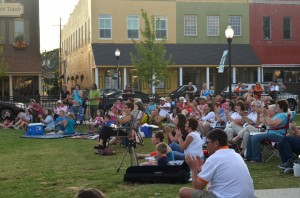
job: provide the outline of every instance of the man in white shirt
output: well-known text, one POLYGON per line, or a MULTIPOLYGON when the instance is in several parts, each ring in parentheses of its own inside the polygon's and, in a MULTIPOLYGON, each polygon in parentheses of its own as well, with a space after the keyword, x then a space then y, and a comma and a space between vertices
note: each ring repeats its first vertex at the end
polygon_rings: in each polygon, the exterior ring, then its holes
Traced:
POLYGON ((166 116, 170 111, 171 107, 170 103, 166 102, 166 99, 163 97, 161 97, 160 100, 160 105, 158 107, 159 111, 160 109, 159 114, 164 118, 166 118, 166 116))
POLYGON ((228 148, 227 141, 228 143, 227 135, 222 129, 214 129, 207 134, 207 149, 211 155, 205 162, 199 157, 194 158, 190 155, 186 155, 185 160, 192 171, 192 180, 194 188, 184 187, 180 189, 179 194, 181 198, 240 198, 254 198, 254 191, 253 182, 246 164, 239 154, 238 154, 233 150, 228 148), (208 185, 208 191, 202 190, 208 185))

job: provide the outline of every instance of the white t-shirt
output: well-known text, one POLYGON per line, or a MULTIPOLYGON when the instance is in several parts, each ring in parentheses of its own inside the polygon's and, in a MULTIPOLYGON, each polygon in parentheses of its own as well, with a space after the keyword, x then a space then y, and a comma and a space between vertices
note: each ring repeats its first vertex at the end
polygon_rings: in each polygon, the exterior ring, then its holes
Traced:
POLYGON ((212 111, 210 112, 206 115, 201 118, 202 122, 203 121, 215 122, 215 117, 216 119, 215 113, 212 111))
POLYGON ((158 105, 161 107, 169 107, 169 109, 165 109, 161 108, 159 112, 160 115, 165 118, 167 114, 168 113, 169 113, 171 105, 170 104, 170 103, 165 102, 165 104, 163 105, 158 105))
POLYGON ((201 179, 208 182, 208 191, 212 192, 219 198, 254 198, 254 192, 253 181, 248 170, 247 166, 241 156, 232 149, 223 148, 218 150, 212 155, 207 159, 202 168, 202 171, 198 175, 201 179))
POLYGON ((202 157, 203 155, 202 144, 202 140, 200 136, 199 132, 193 131, 194 132, 190 132, 187 136, 187 137, 189 136, 193 138, 193 140, 184 151, 185 156, 186 155, 188 154, 194 157, 198 156, 202 157))
POLYGON ((236 119, 242 119, 242 117, 239 113, 235 112, 233 113, 232 113, 230 117, 235 120, 236 119))
POLYGON ((246 116, 256 124, 257 118, 257 113, 255 112, 252 112, 246 116))

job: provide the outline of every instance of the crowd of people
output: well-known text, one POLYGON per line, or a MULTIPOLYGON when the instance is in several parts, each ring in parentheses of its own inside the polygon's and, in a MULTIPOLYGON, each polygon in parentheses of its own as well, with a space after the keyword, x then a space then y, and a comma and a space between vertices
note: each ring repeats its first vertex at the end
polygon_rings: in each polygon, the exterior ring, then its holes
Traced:
MULTIPOLYGON (((207 85, 203 84, 199 97, 195 97, 192 83, 190 83, 185 95, 174 101, 169 97, 161 97, 157 104, 154 98, 150 98, 148 103, 144 103, 140 99, 131 97, 133 92, 129 86, 122 92, 124 97, 119 97, 110 110, 104 113, 102 110, 98 110, 98 103, 99 93, 95 84, 92 85, 88 96, 91 118, 88 123, 89 132, 99 131, 98 144, 93 147, 99 151, 107 148, 112 141, 114 136, 119 135, 134 138, 126 128, 137 129, 144 123, 158 126, 159 131, 153 131, 152 142, 155 146, 155 151, 148 154, 136 154, 137 158, 154 157, 153 161, 142 163, 142 165, 155 165, 164 166, 173 160, 185 160, 190 167, 192 180, 194 189, 188 188, 182 188, 179 193, 180 197, 253 197, 253 182, 244 160, 253 163, 262 162, 262 144, 266 139, 273 142, 277 142, 282 162, 279 167, 283 169, 291 168, 293 164, 293 153, 300 153, 300 132, 295 124, 288 123, 293 115, 290 111, 286 100, 273 100, 271 96, 262 97, 263 88, 258 81, 254 87, 245 90, 244 83, 240 83, 235 91, 239 97, 235 99, 229 97, 225 98, 219 95, 215 95, 213 88, 207 89, 207 85), (229 148, 235 146, 240 147, 239 153, 229 148), (287 126, 293 131, 292 135, 287 136, 287 126), (209 185, 208 191, 203 190, 208 183, 209 185), (231 167, 227 165, 234 160, 231 167), (203 151, 208 150, 208 154, 203 151)), ((33 120, 37 120, 45 125, 45 132, 57 131, 66 134, 74 133, 74 125, 78 122, 82 122, 85 113, 83 105, 84 98, 80 86, 76 85, 71 94, 64 86, 61 93, 61 97, 55 109, 44 109, 32 99, 26 111, 19 114, 17 121, 12 120, 9 114, 6 115, 7 119, 6 127, 22 128, 27 126, 33 120)))

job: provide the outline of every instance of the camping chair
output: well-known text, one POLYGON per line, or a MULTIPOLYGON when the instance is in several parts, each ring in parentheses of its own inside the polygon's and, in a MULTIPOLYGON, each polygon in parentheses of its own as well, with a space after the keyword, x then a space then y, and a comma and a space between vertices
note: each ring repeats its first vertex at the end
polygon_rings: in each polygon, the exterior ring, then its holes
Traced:
POLYGON ((116 128, 115 131, 117 132, 114 138, 124 140, 122 141, 126 146, 127 147, 128 145, 128 141, 133 139, 135 143, 139 141, 142 141, 138 133, 138 129, 140 125, 142 117, 138 118, 140 113, 144 113, 143 112, 139 110, 135 110, 131 112, 132 120, 132 121, 128 126, 116 128), (126 133, 126 135, 124 135, 124 130, 126 133), (139 137, 136 137, 137 136, 139 137))
MULTIPOLYGON (((269 140, 267 138, 263 140, 262 147, 262 161, 266 163, 267 162, 274 157, 278 157, 280 160, 279 150, 278 152, 277 146, 277 142, 273 142, 269 140)), ((278 130, 285 129, 285 134, 287 134, 289 127, 291 115, 289 113, 288 116, 286 125, 282 126, 283 127, 271 128, 266 131, 271 130, 278 130)))

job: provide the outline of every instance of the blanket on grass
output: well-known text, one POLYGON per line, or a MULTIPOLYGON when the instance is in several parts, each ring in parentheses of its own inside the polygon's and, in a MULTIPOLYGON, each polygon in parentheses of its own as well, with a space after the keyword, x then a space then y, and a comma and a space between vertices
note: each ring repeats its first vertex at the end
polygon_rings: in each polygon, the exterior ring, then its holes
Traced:
POLYGON ((75 138, 79 136, 80 137, 87 136, 90 134, 86 133, 76 133, 74 134, 65 135, 61 134, 52 134, 36 135, 29 135, 25 134, 20 137, 25 138, 43 139, 50 139, 67 138, 75 138))

